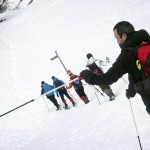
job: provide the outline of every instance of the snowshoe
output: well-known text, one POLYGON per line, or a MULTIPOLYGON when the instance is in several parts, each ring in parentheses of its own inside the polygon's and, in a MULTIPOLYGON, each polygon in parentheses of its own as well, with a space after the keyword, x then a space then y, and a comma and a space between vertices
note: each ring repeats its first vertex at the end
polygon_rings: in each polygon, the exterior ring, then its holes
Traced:
POLYGON ((91 101, 88 100, 85 100, 84 103, 87 104, 91 101))
POLYGON ((66 109, 69 109, 68 105, 66 105, 62 108, 66 109))
POLYGON ((76 103, 74 102, 72 102, 73 107, 77 106, 76 105, 76 103))
POLYGON ((115 95, 114 95, 110 97, 110 101, 116 100, 115 99, 115 95))

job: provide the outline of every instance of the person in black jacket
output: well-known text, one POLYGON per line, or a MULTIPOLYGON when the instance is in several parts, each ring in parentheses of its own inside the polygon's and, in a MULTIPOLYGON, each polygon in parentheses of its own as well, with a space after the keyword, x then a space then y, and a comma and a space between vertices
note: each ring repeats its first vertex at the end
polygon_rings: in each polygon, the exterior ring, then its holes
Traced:
MULTIPOLYGON (((107 65, 110 60, 109 61, 108 57, 106 61, 99 60, 94 58, 92 54, 90 53, 88 53, 87 56, 88 61, 87 62, 86 66, 92 73, 93 74, 97 75, 98 76, 102 76, 100 75, 104 74, 104 72, 102 66, 107 66, 107 65)), ((115 96, 110 86, 105 84, 106 85, 101 85, 99 86, 102 91, 108 96, 110 101, 114 100, 115 98, 115 96)))
POLYGON ((149 87, 149 90, 146 91, 143 87, 142 82, 140 71, 138 69, 135 62, 135 58, 134 54, 132 50, 128 50, 131 48, 134 48, 143 42, 148 41, 150 40, 150 37, 147 31, 143 30, 135 31, 135 30, 132 24, 126 21, 123 21, 116 24, 113 29, 114 35, 117 40, 117 42, 121 48, 122 49, 120 54, 116 60, 116 61, 108 71, 101 76, 97 76, 92 74, 89 70, 83 70, 80 74, 81 77, 88 83, 94 85, 102 85, 106 84, 110 85, 114 83, 125 74, 128 73, 130 77, 129 83, 131 84, 129 88, 126 94, 128 98, 135 96, 135 92, 132 96, 131 92, 129 95, 129 91, 132 89, 130 87, 134 87, 135 91, 140 94, 143 101, 146 107, 146 109, 149 115, 150 115, 150 83, 145 86, 149 87))

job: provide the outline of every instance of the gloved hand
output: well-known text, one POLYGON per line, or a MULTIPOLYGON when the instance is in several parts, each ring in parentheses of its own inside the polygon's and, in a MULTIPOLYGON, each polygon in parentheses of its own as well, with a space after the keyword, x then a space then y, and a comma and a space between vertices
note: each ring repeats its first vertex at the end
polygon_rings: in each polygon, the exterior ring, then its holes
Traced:
POLYGON ((84 71, 80 72, 80 77, 86 81, 88 83, 90 83, 90 78, 92 74, 91 71, 90 71, 86 69, 87 70, 82 70, 84 71))
POLYGON ((135 96, 135 93, 131 92, 127 89, 126 88, 126 93, 125 94, 128 99, 129 99, 135 96))
POLYGON ((57 94, 57 97, 59 97, 59 94, 57 94))

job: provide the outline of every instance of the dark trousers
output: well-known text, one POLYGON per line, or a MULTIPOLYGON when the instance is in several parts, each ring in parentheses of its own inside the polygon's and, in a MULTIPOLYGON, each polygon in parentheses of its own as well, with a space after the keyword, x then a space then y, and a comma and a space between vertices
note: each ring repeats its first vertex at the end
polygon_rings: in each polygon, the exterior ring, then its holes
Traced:
POLYGON ((84 90, 83 86, 82 88, 78 88, 76 91, 75 89, 76 93, 80 96, 78 97, 86 96, 87 98, 87 96, 84 91, 84 90))
POLYGON ((150 116, 150 94, 144 93, 146 94, 142 94, 141 97, 146 107, 146 110, 150 116))
POLYGON ((59 90, 59 94, 63 102, 65 100, 64 98, 64 94, 68 99, 72 99, 71 98, 68 93, 66 89, 62 89, 64 90, 59 90))
POLYGON ((58 104, 57 100, 56 100, 54 95, 50 95, 52 96, 47 96, 48 99, 58 108, 59 108, 59 104, 58 104))

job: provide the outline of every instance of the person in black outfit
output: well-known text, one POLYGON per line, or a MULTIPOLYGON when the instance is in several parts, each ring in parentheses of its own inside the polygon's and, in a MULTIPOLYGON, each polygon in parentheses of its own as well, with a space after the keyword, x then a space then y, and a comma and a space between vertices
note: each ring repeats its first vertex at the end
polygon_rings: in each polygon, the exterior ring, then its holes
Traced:
POLYGON ((141 84, 143 80, 141 77, 141 73, 136 66, 134 52, 129 48, 134 48, 143 42, 149 41, 150 37, 147 31, 143 30, 135 31, 135 30, 132 24, 126 21, 123 21, 116 24, 113 29, 114 35, 117 40, 118 43, 121 48, 122 49, 120 54, 111 68, 105 73, 101 76, 97 76, 92 74, 89 70, 83 70, 80 74, 81 77, 88 83, 94 85, 101 85, 106 84, 110 85, 114 83, 125 74, 128 73, 129 75, 129 88, 126 93, 127 97, 128 98, 133 97, 136 93, 140 94, 141 97, 146 107, 146 110, 150 116, 150 84, 147 84, 147 87, 149 87, 149 90, 145 90, 143 87, 143 84, 141 84), (134 86, 134 93, 132 93, 133 88, 130 88, 134 86))
MULTIPOLYGON (((110 60, 107 58, 106 61, 98 60, 100 59, 95 59, 91 53, 88 53, 87 56, 88 61, 87 62, 86 67, 90 70, 92 74, 94 74, 98 76, 102 76, 100 75, 104 74, 104 72, 102 66, 107 66, 107 64, 108 64, 110 60)), ((115 98, 115 96, 110 86, 105 84, 106 85, 101 85, 99 86, 102 91, 108 96, 110 101, 114 100, 115 98)))
POLYGON ((60 96, 61 97, 63 104, 64 102, 65 107, 63 108, 68 109, 69 109, 69 107, 64 97, 64 95, 68 98, 74 107, 75 107, 76 104, 72 97, 71 98, 67 91, 65 85, 64 81, 61 80, 53 76, 52 77, 53 82, 53 86, 54 88, 58 88, 60 89, 58 89, 55 91, 58 97, 60 96), (58 87, 62 87, 60 88, 58 87))
POLYGON ((57 109, 55 110, 60 110, 60 106, 57 101, 54 94, 54 91, 52 92, 49 91, 54 90, 54 87, 48 84, 43 81, 41 83, 41 89, 42 87, 41 91, 41 95, 45 94, 43 93, 51 92, 47 94, 46 93, 46 97, 55 105, 57 109))

